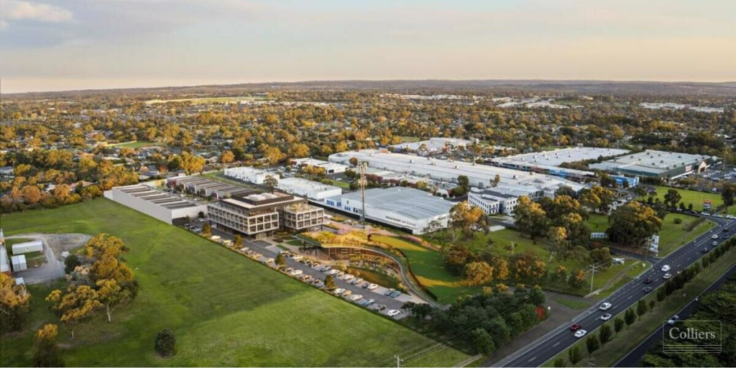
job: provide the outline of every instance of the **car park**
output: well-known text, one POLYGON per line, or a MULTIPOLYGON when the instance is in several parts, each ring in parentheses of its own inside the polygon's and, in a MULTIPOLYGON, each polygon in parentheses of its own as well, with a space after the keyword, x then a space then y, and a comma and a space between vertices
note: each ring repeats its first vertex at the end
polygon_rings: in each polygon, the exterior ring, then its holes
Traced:
POLYGON ((663 272, 666 272, 670 270, 672 268, 668 265, 663 265, 661 268, 662 273, 663 272))
POLYGON ((576 331, 574 335, 576 338, 580 338, 584 337, 587 333, 587 331, 583 329, 576 331))
POLYGON ((387 315, 393 317, 397 316, 402 312, 399 310, 392 309, 394 310, 389 310, 387 313, 387 315))
POLYGON ((613 316, 609 313, 607 313, 602 315, 601 315, 600 319, 604 321, 607 321, 611 319, 612 317, 613 316))
POLYGON ((571 331, 575 331, 579 330, 582 326, 581 325, 576 323, 576 324, 571 325, 570 328, 571 331))
POLYGON ((600 310, 605 311, 611 308, 613 304, 606 302, 602 304, 601 305, 599 308, 600 310))
POLYGON ((665 279, 669 279, 673 276, 669 273, 667 273, 663 275, 663 278, 665 279))

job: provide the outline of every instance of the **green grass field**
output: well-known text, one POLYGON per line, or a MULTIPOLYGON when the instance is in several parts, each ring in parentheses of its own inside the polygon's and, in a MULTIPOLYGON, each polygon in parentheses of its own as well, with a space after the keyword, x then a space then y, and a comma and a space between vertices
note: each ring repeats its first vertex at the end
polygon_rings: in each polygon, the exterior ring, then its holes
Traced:
MULTIPOLYGON (((131 251, 125 256, 140 283, 140 294, 133 304, 114 313, 112 323, 108 323, 100 316, 76 328, 76 338, 72 340, 63 328, 60 334, 63 358, 68 366, 379 366, 394 364, 393 355, 419 350, 436 342, 387 319, 310 287, 184 230, 163 223, 105 199, 50 210, 36 210, 2 217, 2 224, 7 235, 35 232, 44 233, 110 233, 123 239, 131 251), (152 352, 155 333, 164 328, 171 328, 177 336, 178 354, 169 360, 160 359, 152 352)), ((31 327, 19 336, 2 338, 1 366, 31 366, 31 331, 46 322, 59 322, 48 312, 44 300, 50 287, 33 286, 31 327)), ((412 366, 451 366, 468 357, 459 351, 448 348, 432 350, 433 354, 423 354, 403 364, 412 366)))
POLYGON ((343 189, 350 189, 350 183, 345 181, 329 180, 329 184, 335 186, 339 187, 343 189))
MULTIPOLYGON (((720 194, 681 189, 662 186, 654 186, 657 191, 656 197, 664 201, 664 197, 668 190, 673 189, 677 190, 680 194, 682 198, 681 201, 685 204, 686 208, 690 204, 692 204, 694 210, 699 212, 703 211, 703 204, 705 200, 710 200, 714 209, 723 204, 720 194)), ((736 206, 731 206, 728 210, 728 214, 736 215, 736 206)), ((641 200, 647 200, 647 196, 637 198, 641 200)))
POLYGON ((420 282, 434 293, 442 303, 451 303, 455 301, 458 296, 473 294, 480 292, 482 288, 470 286, 463 278, 454 275, 445 269, 440 252, 410 243, 401 239, 385 236, 381 236, 373 235, 372 239, 389 245, 401 250, 409 259, 409 263, 412 271, 420 282))
POLYGON ((128 148, 136 149, 138 148, 150 146, 161 146, 165 144, 159 142, 141 141, 136 141, 134 142, 128 142, 117 144, 111 145, 115 147, 128 148))

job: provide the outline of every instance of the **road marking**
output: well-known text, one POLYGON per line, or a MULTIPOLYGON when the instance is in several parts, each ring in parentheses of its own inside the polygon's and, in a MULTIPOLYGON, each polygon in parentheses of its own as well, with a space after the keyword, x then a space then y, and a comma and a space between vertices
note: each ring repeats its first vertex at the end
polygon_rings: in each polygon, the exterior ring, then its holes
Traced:
POLYGON ((530 362, 536 359, 536 357, 534 357, 530 359, 527 361, 530 362))
POLYGON ((559 342, 556 343, 552 346, 555 347, 559 345, 561 343, 559 342))

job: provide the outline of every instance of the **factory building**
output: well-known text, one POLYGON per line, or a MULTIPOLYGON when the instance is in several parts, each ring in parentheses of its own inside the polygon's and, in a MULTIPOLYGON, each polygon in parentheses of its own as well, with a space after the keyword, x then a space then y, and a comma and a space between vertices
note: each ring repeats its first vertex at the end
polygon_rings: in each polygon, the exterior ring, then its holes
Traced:
POLYGON ((601 163, 589 165, 590 169, 606 171, 613 174, 635 176, 647 178, 658 178, 666 180, 670 180, 696 173, 704 172, 709 166, 718 162, 718 157, 714 156, 709 156, 651 150, 646 151, 619 157, 601 163))
POLYGON ((454 150, 460 147, 464 148, 474 143, 468 140, 453 138, 443 138, 435 137, 425 141, 409 142, 402 143, 390 146, 397 152, 408 151, 418 152, 426 150, 427 153, 440 153, 454 150))
POLYGON ((518 196, 511 195, 498 192, 491 190, 485 190, 476 188, 472 188, 468 195, 468 202, 473 205, 480 207, 487 215, 502 214, 513 215, 513 211, 517 204, 518 200, 518 196))
POLYGON ((163 192, 151 187, 144 185, 131 185, 129 186, 117 187, 103 193, 106 198, 167 223, 176 225, 185 222, 189 219, 197 218, 200 214, 207 215, 207 205, 200 202, 195 202, 174 194, 163 192))
POLYGON ((507 168, 556 176, 579 181, 588 178, 595 178, 595 173, 591 171, 585 171, 559 167, 566 163, 571 163, 584 161, 595 160, 623 155, 630 151, 622 149, 587 147, 573 147, 571 148, 558 149, 550 151, 522 154, 505 157, 498 157, 491 160, 494 165, 507 168))
POLYGON ((266 178, 270 176, 279 179, 279 175, 275 173, 270 173, 266 171, 250 167, 238 167, 234 168, 226 168, 224 171, 225 176, 234 178, 248 182, 261 185, 265 182, 266 178))
MULTIPOLYGON (((384 189, 378 188, 365 190, 365 215, 366 219, 391 226, 407 230, 414 234, 422 234, 426 232, 435 224, 439 229, 449 226, 449 213, 454 203, 432 195, 426 192, 417 189, 402 187, 393 187, 384 189)), ((353 192, 325 199, 325 206, 358 216, 362 216, 363 200, 360 192, 353 192)))
POLYGON ((335 163, 327 161, 319 160, 311 158, 298 158, 290 160, 294 163, 294 165, 302 167, 306 166, 317 167, 324 169, 326 174, 331 174, 344 173, 350 166, 335 163))
POLYGON ((311 200, 320 202, 329 197, 338 196, 342 194, 342 188, 300 178, 285 178, 279 180, 277 187, 278 189, 291 194, 305 197, 311 200))

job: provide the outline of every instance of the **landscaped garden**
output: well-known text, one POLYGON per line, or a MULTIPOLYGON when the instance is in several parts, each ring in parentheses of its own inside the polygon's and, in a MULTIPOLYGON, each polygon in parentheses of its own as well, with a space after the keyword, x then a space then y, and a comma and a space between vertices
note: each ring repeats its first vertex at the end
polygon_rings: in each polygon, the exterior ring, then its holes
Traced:
MULTIPOLYGON (((62 356, 68 366, 381 366, 394 364, 393 355, 433 345, 435 341, 364 309, 333 297, 248 259, 180 228, 171 226, 105 199, 96 200, 50 210, 37 210, 2 217, 5 235, 28 233, 79 233, 94 234, 105 232, 121 238, 131 250, 125 257, 140 283, 140 293, 132 304, 117 311, 111 324, 100 316, 78 326, 73 340, 64 327, 60 327, 62 356), (166 327, 176 334, 178 354, 169 359, 161 359, 153 351, 154 335, 166 327)), ((21 334, 1 337, 0 366, 30 366, 32 334, 45 323, 60 323, 50 311, 44 299, 55 286, 30 286, 32 310, 29 325, 21 334)), ((419 354, 403 364, 409 366, 451 366, 467 358, 465 354, 450 348, 433 350, 433 354, 419 354)))

